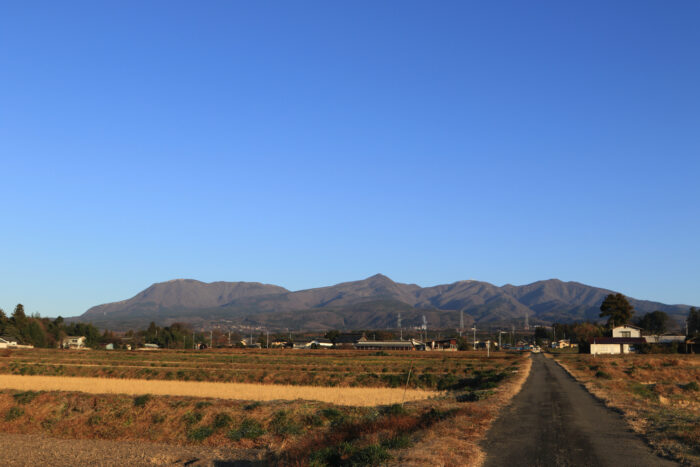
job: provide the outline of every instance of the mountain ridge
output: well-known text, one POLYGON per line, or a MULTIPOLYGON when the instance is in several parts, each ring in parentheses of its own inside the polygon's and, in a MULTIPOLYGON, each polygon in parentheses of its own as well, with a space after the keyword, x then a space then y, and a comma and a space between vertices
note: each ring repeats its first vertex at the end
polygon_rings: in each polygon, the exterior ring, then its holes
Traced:
MULTIPOLYGON (((280 286, 255 282, 229 282, 219 281, 208 283, 192 279, 177 279, 153 284, 129 299, 95 306, 73 319, 115 329, 140 326, 151 321, 164 325, 178 320, 204 326, 217 322, 232 325, 264 326, 276 329, 303 328, 343 328, 395 327, 396 313, 401 312, 406 326, 420 326, 423 314, 427 316, 431 327, 456 327, 459 323, 459 312, 463 312, 466 324, 495 325, 521 323, 527 313, 531 325, 582 320, 598 320, 599 307, 604 297, 614 291, 573 281, 566 282, 558 279, 547 279, 520 286, 509 284, 499 286, 476 280, 466 280, 426 287, 396 282, 381 273, 361 280, 344 282, 329 286, 292 291, 280 286)), ((688 305, 671 305, 627 297, 639 315, 658 310, 668 313, 675 322, 680 323, 689 309, 688 305)))

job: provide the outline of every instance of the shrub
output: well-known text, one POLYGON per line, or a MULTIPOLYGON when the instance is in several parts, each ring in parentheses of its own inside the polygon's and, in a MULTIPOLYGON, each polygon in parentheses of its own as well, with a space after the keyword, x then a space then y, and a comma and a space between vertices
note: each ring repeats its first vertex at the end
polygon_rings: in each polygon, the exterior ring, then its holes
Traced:
POLYGON ((456 409, 441 410, 439 409, 432 408, 428 411, 423 413, 421 417, 421 421, 423 425, 429 425, 455 416, 457 411, 456 409))
POLYGON ((203 416, 202 413, 198 412, 188 412, 184 414, 182 418, 186 425, 193 425, 201 421, 203 416))
POLYGON ((256 401, 246 405, 243 408, 244 410, 249 411, 253 410, 261 406, 261 403, 256 401))
POLYGON ((265 432, 264 428, 255 420, 248 418, 244 418, 240 424, 237 428, 230 431, 227 436, 231 439, 237 441, 244 438, 251 439, 255 439, 263 435, 265 432))
POLYGON ((601 370, 598 370, 595 374, 595 375, 597 378, 606 379, 612 379, 612 376, 608 373, 605 372, 601 370))
POLYGON ((152 397, 148 394, 143 394, 145 395, 138 396, 134 398, 134 406, 139 407, 144 407, 152 397))
POLYGON ((34 398, 39 395, 39 392, 29 391, 25 391, 27 392, 21 392, 13 395, 13 397, 18 404, 27 404, 31 402, 34 398))
POLYGON ((152 423, 155 424, 159 424, 165 421, 166 416, 159 414, 153 414, 151 418, 152 423))
POLYGON ((682 385, 680 385, 681 389, 688 391, 699 391, 700 387, 697 382, 689 382, 689 383, 682 385))
POLYGON ((214 430, 211 426, 202 426, 190 430, 187 432, 187 436, 190 440, 199 442, 207 438, 213 434, 214 430))
POLYGON ((319 450, 312 452, 309 458, 309 465, 312 467, 319 467, 331 465, 335 466, 338 465, 342 465, 342 458, 337 448, 338 447, 326 447, 319 450))
POLYGON ((287 435, 294 435, 298 434, 302 431, 300 426, 289 418, 289 414, 285 410, 281 410, 276 412, 271 421, 270 424, 271 431, 278 435, 286 436, 287 435))
POLYGON ((400 404, 392 404, 392 405, 381 407, 380 412, 381 413, 385 415, 401 415, 406 413, 406 409, 400 404))
POLYGON ((212 402, 208 401, 200 401, 195 404, 195 409, 202 409, 208 407, 212 405, 212 402))
POLYGON ((381 379, 387 386, 395 388, 395 387, 399 387, 406 383, 407 375, 383 374, 381 377, 381 379))
POLYGON ((213 426, 217 429, 228 427, 231 423, 232 419, 230 415, 225 413, 219 413, 215 416, 213 426))
POLYGON ((382 442, 382 446, 388 449, 401 449, 409 447, 413 444, 411 439, 408 435, 404 434, 399 434, 391 438, 387 439, 382 442))
POLYGON ((358 450, 351 456, 349 460, 352 465, 371 466, 379 465, 385 462, 391 458, 391 456, 386 449, 386 448, 378 444, 374 444, 358 450))
POLYGON ((651 389, 653 388, 647 385, 635 382, 630 383, 630 387, 633 393, 643 398, 653 400, 658 400, 658 395, 651 389))
POLYGON ((11 421, 15 420, 20 417, 24 414, 24 409, 23 409, 19 407, 12 407, 6 412, 5 417, 4 416, 5 421, 11 421))
POLYGON ((91 426, 97 426, 101 424, 102 420, 100 416, 96 414, 92 414, 88 419, 88 425, 91 426))
POLYGON ((455 399, 459 402, 474 402, 479 400, 482 398, 480 394, 476 392, 472 391, 458 395, 455 399))
POLYGON ((455 375, 451 374, 446 374, 441 377, 437 382, 437 389, 441 391, 450 389, 455 388, 459 380, 455 375))

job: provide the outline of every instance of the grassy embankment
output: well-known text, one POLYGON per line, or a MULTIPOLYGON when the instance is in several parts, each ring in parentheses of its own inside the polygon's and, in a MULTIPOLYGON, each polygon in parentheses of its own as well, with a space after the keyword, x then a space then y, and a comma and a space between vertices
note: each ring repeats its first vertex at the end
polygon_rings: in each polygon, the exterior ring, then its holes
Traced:
POLYGON ((569 373, 585 385, 590 392, 608 405, 621 411, 633 429, 644 436, 657 451, 688 465, 700 465, 700 357, 693 355, 641 355, 631 354, 608 356, 575 355, 557 355, 556 358, 569 373))
MULTIPOLYGON (((254 375, 265 382, 279 380, 290 382, 289 371, 274 376, 277 366, 292 365, 298 377, 291 382, 314 382, 316 387, 308 388, 297 386, 292 389, 310 391, 300 399, 256 401, 256 392, 241 395, 245 400, 176 396, 93 394, 74 392, 42 391, 37 387, 22 391, 6 390, 0 392, 0 413, 6 433, 46 433, 57 437, 147 440, 180 444, 197 444, 259 450, 261 458, 271 462, 293 465, 324 465, 434 462, 445 465, 477 464, 481 456, 477 443, 503 403, 509 399, 523 379, 530 362, 517 355, 496 355, 487 360, 482 354, 402 352, 374 355, 370 353, 321 351, 297 353, 292 351, 224 352, 156 352, 147 354, 128 352, 53 352, 44 350, 4 353, 0 358, 0 373, 24 374, 88 369, 93 376, 112 374, 147 377, 151 381, 103 380, 133 386, 132 394, 138 394, 145 383, 170 384, 174 389, 186 379, 209 381, 236 380, 254 375), (371 392, 394 386, 396 380, 409 381, 409 387, 439 388, 445 391, 432 398, 391 405, 366 406, 340 405, 311 400, 319 396, 312 390, 349 389, 371 392), (166 372, 177 375, 181 371, 182 380, 167 381, 166 372)), ((263 384, 258 386, 261 391, 281 388, 263 384)), ((66 381, 78 381, 64 375, 66 381)))

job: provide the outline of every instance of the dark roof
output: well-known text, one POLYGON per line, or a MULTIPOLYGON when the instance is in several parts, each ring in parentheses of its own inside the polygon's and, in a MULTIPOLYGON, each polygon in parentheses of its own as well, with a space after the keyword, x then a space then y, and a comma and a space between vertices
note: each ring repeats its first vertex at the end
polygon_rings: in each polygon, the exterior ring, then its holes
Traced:
POLYGON ((589 343, 594 344, 645 344, 646 340, 643 338, 621 337, 597 337, 590 339, 589 343))
POLYGON ((355 345, 359 347, 366 346, 370 347, 375 346, 387 347, 385 346, 394 347, 412 347, 415 345, 410 341, 363 341, 361 342, 357 342, 355 345))
POLYGON ((365 337, 365 333, 340 333, 335 339, 336 344, 350 343, 355 343, 364 337, 365 337))
POLYGON ((450 343, 454 341, 456 342, 457 338, 455 337, 451 338, 439 339, 433 339, 435 340, 428 341, 428 343, 432 342, 437 343, 450 343))

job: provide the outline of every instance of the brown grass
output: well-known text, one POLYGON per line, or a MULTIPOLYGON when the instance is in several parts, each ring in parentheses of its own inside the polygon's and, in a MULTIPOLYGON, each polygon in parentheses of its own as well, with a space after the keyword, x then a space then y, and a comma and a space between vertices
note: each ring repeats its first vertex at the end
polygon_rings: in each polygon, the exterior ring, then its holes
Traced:
POLYGON ((44 350, 12 353, 11 357, 0 362, 0 385, 21 381, 20 390, 60 389, 38 384, 42 377, 50 376, 51 385, 59 381, 61 391, 25 395, 0 390, 0 419, 6 432, 39 433, 71 438, 102 438, 118 440, 138 440, 258 450, 268 463, 278 465, 310 465, 367 463, 366 455, 390 457, 395 465, 478 465, 484 457, 478 444, 501 407, 518 391, 529 371, 530 360, 515 354, 495 353, 489 359, 482 353, 393 352, 377 355, 365 352, 308 351, 154 352, 149 354, 126 352, 62 352, 44 350), (244 420, 254 420, 265 432, 256 438, 232 438, 229 431, 243 425, 244 420), (162 394, 183 394, 182 387, 197 388, 192 397, 158 395, 157 385, 171 389, 162 394), (290 381, 293 385, 222 383, 243 377, 250 382, 290 381), (184 370, 184 377, 201 378, 200 382, 166 379, 166 371, 175 373, 184 370), (408 369, 412 369, 405 406, 388 404, 401 401, 408 369), (216 428, 216 415, 227 413, 231 419, 229 428, 216 428), (142 405, 133 395, 146 393, 155 394, 142 405), (376 391, 392 395, 386 399, 367 399, 376 391), (357 405, 347 405, 349 393, 359 394, 357 405), (219 388, 238 389, 226 398, 219 388), (444 387, 443 392, 414 389, 444 387), (103 376, 83 379, 74 373, 103 376), (203 387, 218 388, 212 394, 201 391, 203 387), (338 401, 329 395, 334 392, 345 395, 338 401), (129 374, 142 379, 115 378, 129 374), (253 404, 239 399, 263 400, 253 404), (263 398, 262 390, 273 391, 263 398), (280 395, 283 386, 286 400, 280 395), (240 391, 249 386, 248 394, 240 391))
POLYGON ((281 400, 315 400, 339 405, 358 406, 376 406, 425 399, 439 395, 439 392, 411 389, 328 387, 229 383, 144 380, 73 377, 2 375, 0 379, 0 388, 27 391, 74 391, 95 394, 128 394, 133 395, 144 394, 198 397, 225 399, 266 401, 281 400))

